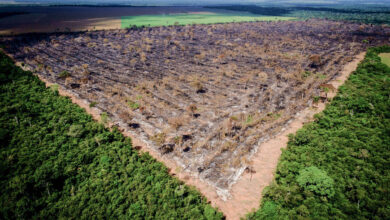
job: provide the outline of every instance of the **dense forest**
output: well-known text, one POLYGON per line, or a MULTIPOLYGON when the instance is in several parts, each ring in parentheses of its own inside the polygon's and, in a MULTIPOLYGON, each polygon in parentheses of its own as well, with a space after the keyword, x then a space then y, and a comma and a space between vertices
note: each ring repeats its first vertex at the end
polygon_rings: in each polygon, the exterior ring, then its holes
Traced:
POLYGON ((205 8, 222 9, 236 11, 250 12, 250 13, 267 16, 278 16, 295 17, 303 19, 308 19, 315 18, 320 19, 341 20, 345 20, 370 24, 390 24, 390 7, 381 7, 383 8, 366 6, 365 7, 357 6, 353 7, 349 6, 341 6, 315 7, 311 6, 303 7, 302 6, 284 7, 257 6, 251 5, 233 5, 231 6, 211 6, 205 8))
POLYGON ((314 122, 307 124, 294 135, 290 136, 288 147, 283 151, 278 165, 274 182, 263 191, 264 195, 260 209, 256 212, 248 215, 248 219, 386 219, 390 216, 389 197, 390 163, 390 153, 389 149, 390 135, 390 67, 382 63, 377 54, 390 51, 389 46, 375 48, 369 49, 365 59, 344 85, 340 87, 338 94, 322 113, 316 115, 314 122))
POLYGON ((181 182, 169 175, 165 166, 147 154, 140 154, 132 149, 130 140, 123 137, 117 130, 109 131, 101 124, 94 121, 83 109, 71 103, 71 99, 59 96, 55 86, 48 88, 35 76, 16 67, 10 58, 0 52, 0 207, 0 215, 2 219, 91 218, 106 219, 110 218, 131 219, 223 219, 222 214, 211 207, 206 200, 195 190, 186 186, 181 182))

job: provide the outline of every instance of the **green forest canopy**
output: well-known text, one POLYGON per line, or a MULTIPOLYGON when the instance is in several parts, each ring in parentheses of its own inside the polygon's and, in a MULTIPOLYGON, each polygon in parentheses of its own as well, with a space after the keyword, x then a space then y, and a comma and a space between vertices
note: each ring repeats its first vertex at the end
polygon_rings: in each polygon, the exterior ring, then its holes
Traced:
POLYGON ((390 24, 390 7, 378 7, 374 5, 334 5, 336 6, 329 5, 325 7, 323 6, 275 6, 267 6, 245 5, 233 5, 229 6, 217 6, 205 7, 207 8, 231 10, 232 11, 249 12, 253 14, 261 15, 266 16, 277 16, 294 17, 304 19, 318 18, 322 19, 341 20, 345 20, 373 24, 390 24))

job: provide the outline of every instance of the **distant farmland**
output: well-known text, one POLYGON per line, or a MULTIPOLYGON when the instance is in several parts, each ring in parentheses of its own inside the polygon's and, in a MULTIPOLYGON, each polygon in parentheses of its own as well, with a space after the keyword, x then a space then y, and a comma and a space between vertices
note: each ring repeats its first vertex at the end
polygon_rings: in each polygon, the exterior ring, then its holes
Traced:
POLYGON ((14 15, 0 18, 0 34, 15 34, 37 32, 61 32, 78 31, 100 29, 118 29, 121 25, 121 17, 124 16, 151 15, 175 13, 185 13, 197 11, 211 11, 200 7, 90 7, 76 6, 72 7, 66 6, 48 6, 26 7, 22 6, 20 7, 0 7, 0 14, 14 15))
POLYGON ((19 7, 0 7, 0 35, 16 34, 38 32, 67 32, 91 30, 114 29, 125 28, 131 26, 149 26, 172 25, 177 22, 180 24, 193 24, 218 23, 265 20, 287 20, 291 18, 285 17, 265 16, 252 14, 245 12, 237 12, 220 9, 213 9, 198 7, 115 7, 57 6, 49 6, 27 7, 21 6, 19 7))
POLYGON ((200 24, 226 23, 235 22, 265 21, 291 20, 295 18, 291 17, 269 16, 260 16, 248 14, 242 14, 220 13, 209 13, 187 13, 179 14, 157 15, 128 16, 122 17, 121 22, 121 28, 127 28, 133 26, 161 26, 172 25, 179 24, 177 25, 200 24))

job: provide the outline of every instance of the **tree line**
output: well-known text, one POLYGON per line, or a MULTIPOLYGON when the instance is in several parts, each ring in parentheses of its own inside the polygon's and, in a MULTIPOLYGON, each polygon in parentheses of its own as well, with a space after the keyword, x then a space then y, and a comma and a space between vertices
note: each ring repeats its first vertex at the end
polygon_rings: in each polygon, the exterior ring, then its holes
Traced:
POLYGON ((205 8, 207 8, 249 12, 254 14, 266 16, 277 16, 296 17, 299 19, 308 19, 315 18, 335 20, 340 20, 357 22, 371 24, 390 24, 390 7, 385 7, 357 6, 343 6, 345 5, 337 6, 316 7, 312 6, 293 6, 289 7, 279 6, 266 6, 244 5, 233 5, 229 6, 210 6, 205 8))

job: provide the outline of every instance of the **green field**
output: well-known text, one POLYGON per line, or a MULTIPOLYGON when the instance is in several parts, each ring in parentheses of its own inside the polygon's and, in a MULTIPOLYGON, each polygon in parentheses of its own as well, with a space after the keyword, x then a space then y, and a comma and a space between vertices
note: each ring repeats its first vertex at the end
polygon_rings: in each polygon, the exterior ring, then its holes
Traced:
POLYGON ((381 58, 381 61, 390 67, 390 53, 382 53, 380 55, 379 53, 379 57, 381 58))
POLYGON ((128 16, 121 17, 121 28, 128 28, 134 26, 140 27, 141 26, 162 26, 177 25, 200 24, 226 23, 233 22, 238 22, 261 21, 274 21, 289 20, 296 19, 293 17, 267 16, 259 16, 247 14, 236 14, 206 13, 204 14, 179 14, 157 15, 128 16))

